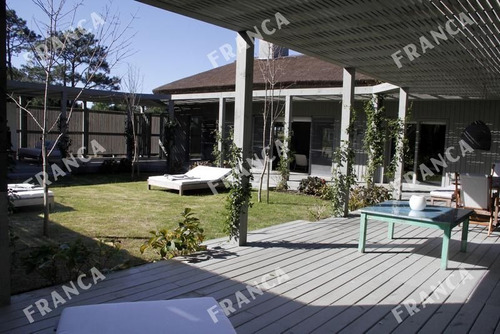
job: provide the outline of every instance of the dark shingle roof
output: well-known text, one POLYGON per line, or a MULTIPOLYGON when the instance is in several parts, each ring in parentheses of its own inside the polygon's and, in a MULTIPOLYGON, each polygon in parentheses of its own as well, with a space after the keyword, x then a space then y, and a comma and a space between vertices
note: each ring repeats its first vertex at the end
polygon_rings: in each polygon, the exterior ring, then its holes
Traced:
MULTIPOLYGON (((282 58, 276 60, 275 66, 281 66, 283 70, 279 80, 282 87, 293 88, 336 87, 342 86, 343 74, 343 68, 324 61, 308 56, 295 56, 282 58)), ((236 63, 226 65, 163 85, 153 90, 154 94, 171 94, 234 91, 235 87, 235 73, 236 63)), ((264 60, 256 59, 254 66, 254 89, 263 89, 264 83, 261 67, 264 60)), ((356 76, 356 85, 360 86, 367 85, 373 85, 375 80, 367 76, 358 73, 356 76)))

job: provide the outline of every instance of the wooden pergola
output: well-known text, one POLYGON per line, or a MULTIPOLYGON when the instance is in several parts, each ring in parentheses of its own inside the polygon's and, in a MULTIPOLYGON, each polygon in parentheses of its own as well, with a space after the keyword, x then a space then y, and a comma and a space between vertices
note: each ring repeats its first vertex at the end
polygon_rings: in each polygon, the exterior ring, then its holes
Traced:
MULTIPOLYGON (((314 2, 278 0, 272 2, 261 0, 246 2, 235 0, 136 0, 144 3, 233 30, 238 33, 235 105, 235 142, 242 150, 244 160, 250 155, 254 42, 254 36, 344 67, 344 79, 342 91, 341 141, 349 142, 349 136, 345 131, 349 125, 355 92, 354 79, 356 71, 388 83, 399 88, 399 119, 405 119, 408 106, 408 92, 439 97, 443 95, 465 98, 489 98, 500 97, 500 28, 500 3, 484 0, 462 1, 438 0, 416 1, 383 0, 371 1, 342 1, 320 0, 314 2)), ((401 195, 402 161, 395 172, 396 199, 401 195)), ((242 215, 240 222, 240 246, 246 243, 246 215, 242 215)))
MULTIPOLYGON (((467 98, 500 98, 500 5, 498 1, 484 0, 372 0, 329 0, 303 1, 277 0, 273 1, 207 0, 137 0, 137 1, 214 24, 238 32, 238 45, 235 102, 235 142, 243 151, 244 160, 250 155, 254 44, 253 37, 257 36, 265 40, 339 65, 344 68, 344 82, 342 92, 342 140, 350 141, 344 130, 348 127, 354 96, 354 76, 357 71, 398 87, 400 93, 399 117, 404 119, 408 105, 408 92, 435 96, 446 95, 467 98), (287 23, 277 17, 286 18, 287 23)), ((0 268, 0 281, 2 301, 7 300, 8 288, 8 262, 2 260, 0 268)), ((1 221, 0 228, 1 259, 8 253, 8 235, 7 222, 1 221)), ((246 215, 241 217, 240 244, 246 243, 246 215)), ((401 179, 402 169, 400 164, 396 178, 401 179)))

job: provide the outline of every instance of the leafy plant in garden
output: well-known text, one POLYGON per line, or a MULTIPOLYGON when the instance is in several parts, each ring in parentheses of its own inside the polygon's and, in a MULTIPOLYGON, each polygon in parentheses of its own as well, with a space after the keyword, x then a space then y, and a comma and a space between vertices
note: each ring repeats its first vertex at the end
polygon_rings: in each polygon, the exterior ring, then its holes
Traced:
POLYGON ((390 190, 382 186, 374 185, 370 187, 362 186, 358 186, 351 190, 350 194, 349 205, 349 210, 352 211, 379 203, 383 202, 392 198, 392 195, 390 190))
POLYGON ((28 274, 36 271, 40 276, 54 284, 65 281, 76 279, 82 272, 86 272, 93 267, 103 268, 105 264, 118 255, 120 249, 115 245, 109 246, 100 241, 98 245, 97 250, 88 246, 80 239, 70 243, 54 244, 44 245, 33 250, 25 257, 22 260, 28 274), (105 247, 109 248, 106 250, 102 249, 105 247))
POLYGON ((186 208, 182 214, 183 219, 178 223, 178 227, 173 230, 163 229, 150 232, 153 236, 141 246, 140 251, 143 253, 150 248, 154 250, 163 258, 172 258, 181 255, 187 255, 197 251, 206 249, 207 248, 201 245, 205 237, 204 235, 204 231, 199 225, 200 223, 198 218, 194 217, 194 214, 190 208, 186 208))
POLYGON ((325 213, 327 210, 327 205, 321 204, 315 204, 314 206, 308 209, 308 213, 310 217, 311 216, 314 221, 318 221, 323 218, 325 213))
POLYGON ((327 180, 317 177, 313 177, 309 177, 301 180, 299 184, 298 191, 302 193, 319 197, 323 199, 330 199, 331 193, 331 188, 326 181, 327 180))

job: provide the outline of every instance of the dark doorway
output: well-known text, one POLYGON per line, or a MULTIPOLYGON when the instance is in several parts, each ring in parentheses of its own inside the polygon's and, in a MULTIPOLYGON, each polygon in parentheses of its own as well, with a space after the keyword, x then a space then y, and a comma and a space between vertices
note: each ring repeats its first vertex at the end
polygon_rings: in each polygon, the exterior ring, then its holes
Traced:
MULTIPOLYGON (((291 141, 291 149, 295 155, 301 155, 305 156, 307 161, 309 161, 310 145, 311 122, 293 122, 292 127, 293 135, 291 141)), ((309 168, 304 166, 299 166, 298 167, 296 163, 292 163, 293 170, 302 171, 308 172, 309 168)))
POLYGON ((446 134, 446 125, 440 124, 431 124, 421 123, 418 127, 417 124, 409 124, 407 127, 407 136, 410 148, 407 156, 405 159, 405 172, 414 171, 417 176, 417 181, 423 182, 440 183, 443 173, 443 168, 440 166, 434 166, 431 159, 441 160, 440 156, 444 157, 446 134), (425 180, 423 179, 422 172, 425 174, 425 180), (422 163, 426 168, 421 168, 422 163), (429 176, 429 170, 433 174, 429 176), (415 154, 417 160, 415 165, 415 154))

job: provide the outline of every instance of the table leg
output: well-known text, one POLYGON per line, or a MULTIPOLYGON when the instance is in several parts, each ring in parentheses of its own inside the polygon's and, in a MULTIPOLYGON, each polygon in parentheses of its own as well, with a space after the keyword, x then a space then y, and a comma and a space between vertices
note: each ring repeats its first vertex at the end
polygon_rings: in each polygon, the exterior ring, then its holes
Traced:
POLYGON ((461 248, 461 252, 466 252, 467 248, 468 231, 469 223, 469 218, 468 218, 463 222, 462 229, 461 248))
POLYGON ((366 236, 367 230, 367 215, 363 213, 361 214, 360 223, 360 234, 358 247, 358 251, 362 253, 366 252, 365 251, 366 236))
POLYGON ((389 223, 388 224, 388 239, 391 240, 393 239, 394 235, 394 225, 396 225, 392 222, 391 222, 389 223))
POLYGON ((441 269, 446 270, 447 268, 449 249, 449 243, 451 236, 451 228, 444 229, 442 246, 441 263, 441 269))

